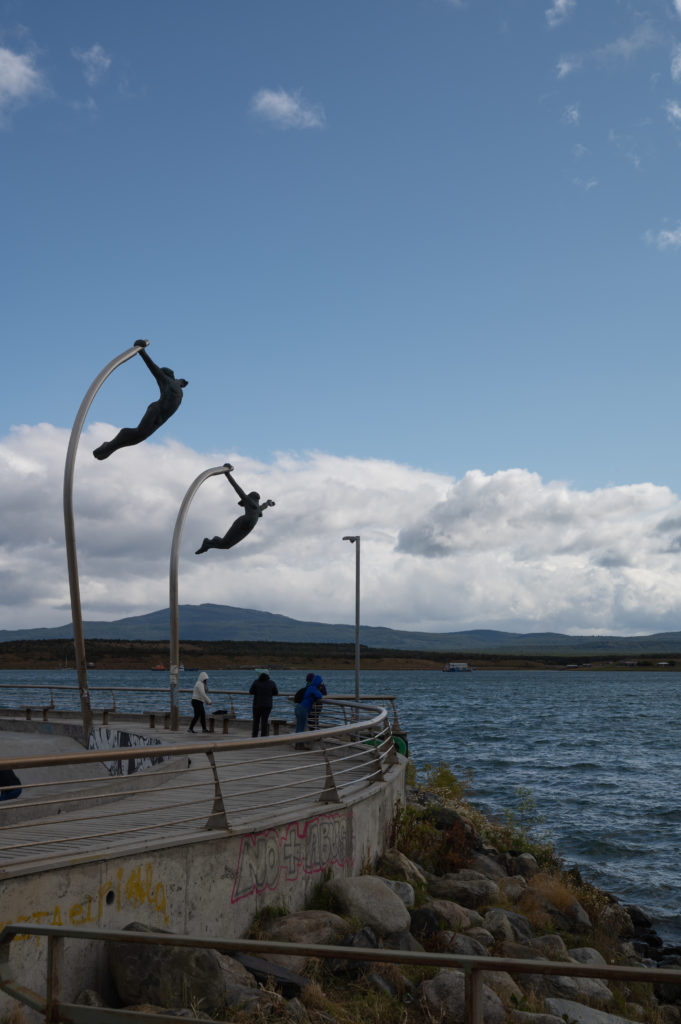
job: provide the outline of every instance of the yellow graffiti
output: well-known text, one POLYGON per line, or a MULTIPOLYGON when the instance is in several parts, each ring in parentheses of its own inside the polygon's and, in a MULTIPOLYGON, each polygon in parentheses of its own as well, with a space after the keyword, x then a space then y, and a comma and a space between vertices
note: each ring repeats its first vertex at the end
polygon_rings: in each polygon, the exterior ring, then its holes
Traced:
MULTIPOLYGON (((0 932, 5 925, 27 923, 60 926, 67 924, 73 926, 96 925, 103 919, 106 905, 112 905, 117 913, 147 904, 168 924, 166 893, 163 882, 154 880, 152 863, 146 863, 130 870, 127 875, 123 868, 118 869, 115 881, 107 880, 101 884, 94 895, 86 894, 83 900, 70 905, 56 904, 52 907, 33 910, 17 916, 15 921, 8 919, 0 922, 0 932)), ((41 936, 18 935, 14 941, 34 940, 39 946, 41 936)))

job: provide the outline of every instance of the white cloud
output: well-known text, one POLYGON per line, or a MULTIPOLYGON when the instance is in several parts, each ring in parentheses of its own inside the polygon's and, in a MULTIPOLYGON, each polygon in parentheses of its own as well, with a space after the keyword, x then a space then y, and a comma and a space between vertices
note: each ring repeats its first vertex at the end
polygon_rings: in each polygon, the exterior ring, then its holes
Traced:
POLYGON ((576 56, 565 56, 560 58, 556 66, 557 77, 560 79, 581 68, 583 62, 583 58, 576 56))
POLYGON ((554 0, 551 8, 547 9, 545 13, 548 24, 550 28, 554 28, 562 24, 576 6, 576 0, 554 0))
POLYGON ((112 62, 111 58, 107 55, 103 48, 100 44, 96 43, 88 50, 82 51, 76 49, 72 49, 71 53, 74 58, 82 63, 84 76, 87 82, 90 86, 94 86, 103 76, 108 70, 112 62))
POLYGON ((572 183, 581 188, 585 191, 589 191, 594 188, 598 186, 598 180, 594 178, 586 179, 575 177, 572 183))
POLYGON ((563 112, 563 122, 569 125, 576 127, 580 125, 580 113, 579 104, 576 103, 566 106, 563 112))
POLYGON ((0 46, 0 123, 2 123, 3 114, 13 106, 21 104, 33 96, 42 93, 46 87, 42 74, 35 68, 33 57, 27 54, 18 54, 0 46))
MULTIPOLYGON (((211 602, 263 609, 301 619, 351 623, 354 612, 354 553, 341 537, 356 533, 362 536, 362 610, 366 624, 438 631, 482 627, 532 631, 637 633, 677 627, 681 616, 681 501, 665 487, 643 484, 584 492, 518 468, 487 475, 475 469, 459 480, 386 461, 345 459, 319 453, 279 455, 267 466, 234 452, 198 453, 173 441, 145 444, 118 452, 101 464, 92 458, 91 449, 116 431, 110 425, 93 424, 81 441, 75 476, 75 514, 84 618, 112 619, 167 607, 169 551, 176 515, 187 488, 202 470, 230 460, 239 483, 278 503, 266 512, 253 533, 232 550, 193 555, 204 535, 224 533, 239 511, 233 491, 220 477, 211 478, 197 492, 183 531, 179 585, 181 603, 211 602)), ((18 428, 0 441, 0 484, 4 499, 0 526, 0 599, 4 629, 70 622, 61 501, 63 465, 69 431, 43 424, 18 428)))
POLYGON ((681 124, 681 104, 675 100, 668 100, 665 105, 665 109, 668 120, 672 123, 681 124))
POLYGON ((645 237, 646 241, 650 244, 654 244, 658 249, 663 250, 681 247, 681 223, 674 229, 662 229, 656 232, 650 230, 646 232, 645 237))
POLYGON ((650 22, 645 22, 637 27, 629 36, 622 36, 610 43, 594 51, 594 56, 598 59, 602 60, 621 59, 628 60, 641 50, 660 43, 662 38, 650 22))
POLYGON ((311 105, 304 102, 299 92, 289 93, 282 89, 276 90, 261 89, 254 96, 251 102, 251 111, 282 128, 319 128, 325 125, 325 115, 323 109, 320 105, 311 105))
POLYGON ((672 51, 670 71, 671 76, 674 81, 681 81, 681 44, 676 44, 672 51))
POLYGON ((674 5, 677 12, 681 17, 681 0, 674 0, 674 5))

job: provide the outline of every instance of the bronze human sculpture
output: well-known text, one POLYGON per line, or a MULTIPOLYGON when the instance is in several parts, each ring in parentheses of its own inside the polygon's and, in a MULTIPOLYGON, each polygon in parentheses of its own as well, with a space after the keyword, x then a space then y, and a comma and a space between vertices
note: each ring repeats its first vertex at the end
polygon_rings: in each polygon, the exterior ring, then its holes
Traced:
POLYGON ((173 415, 181 403, 183 396, 183 389, 189 382, 181 378, 175 378, 173 371, 166 367, 158 367, 145 351, 146 341, 138 340, 134 344, 140 348, 140 355, 157 382, 160 390, 160 397, 149 405, 137 427, 133 428, 122 428, 112 440, 104 443, 94 450, 93 455, 100 460, 106 459, 119 448, 136 445, 150 436, 173 415))
POLYGON ((230 463, 224 464, 226 478, 240 497, 239 505, 244 507, 244 513, 235 520, 224 537, 204 538, 201 546, 195 553, 200 554, 212 548, 228 549, 234 546, 251 532, 262 515, 264 509, 275 506, 274 500, 268 500, 260 504, 260 494, 254 491, 246 494, 231 475, 234 468, 230 463))

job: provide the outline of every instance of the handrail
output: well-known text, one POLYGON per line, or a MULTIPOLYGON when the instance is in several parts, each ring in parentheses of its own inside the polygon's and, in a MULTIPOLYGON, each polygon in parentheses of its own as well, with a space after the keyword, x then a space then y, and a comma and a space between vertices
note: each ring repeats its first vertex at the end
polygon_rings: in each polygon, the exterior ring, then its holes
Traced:
MULTIPOLYGON (((75 754, 46 755, 22 757, 0 758, 0 767, 8 768, 47 767, 56 765, 79 764, 117 760, 137 760, 141 757, 153 755, 154 758, 173 757, 190 754, 224 751, 225 745, 229 743, 229 751, 242 750, 262 745, 275 746, 281 745, 290 746, 292 740, 304 738, 306 742, 344 735, 350 732, 356 732, 358 728, 368 730, 385 723, 387 714, 384 708, 374 708, 375 713, 373 717, 359 722, 327 727, 302 734, 293 733, 256 739, 237 740, 228 738, 218 741, 190 743, 129 748, 116 748, 104 750, 90 750, 75 754)), ((328 714, 328 705, 342 704, 335 699, 324 698, 325 709, 328 714)))
MULTIPOLYGON (((380 948, 376 949, 306 943, 289 943, 272 940, 226 939, 218 937, 61 926, 17 924, 5 926, 0 933, 0 989, 19 1002, 44 1014, 46 1021, 66 1018, 86 1024, 100 1024, 107 1021, 146 1021, 152 1019, 141 1012, 135 1016, 129 1011, 80 1006, 60 1000, 59 971, 63 962, 63 945, 66 938, 94 941, 109 941, 214 950, 224 953, 237 952, 253 954, 271 953, 321 958, 338 958, 370 962, 459 969, 465 973, 465 1024, 482 1024, 483 972, 500 971, 510 974, 543 974, 624 981, 681 983, 681 969, 586 964, 570 962, 413 951, 380 948), (46 992, 44 996, 21 985, 13 979, 9 955, 10 943, 16 937, 26 935, 45 936, 49 942, 46 963, 46 992)), ((153 1021, 171 1023, 175 1016, 154 1015, 153 1021)), ((183 1018, 199 1024, 199 1018, 183 1018)))

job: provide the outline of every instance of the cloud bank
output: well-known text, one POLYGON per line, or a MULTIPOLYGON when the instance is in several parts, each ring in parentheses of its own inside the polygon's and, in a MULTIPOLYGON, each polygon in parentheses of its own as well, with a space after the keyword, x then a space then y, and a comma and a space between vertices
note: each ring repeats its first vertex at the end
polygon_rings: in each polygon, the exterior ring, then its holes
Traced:
MULTIPOLYGON (((275 500, 251 535, 233 550, 193 554, 205 535, 223 534, 240 511, 231 488, 221 476, 212 477, 197 491, 185 525, 180 556, 179 593, 181 603, 213 602, 260 609, 316 621, 351 622, 354 616, 354 551, 341 537, 358 533, 362 539, 362 621, 367 624, 438 631, 483 627, 524 631, 550 630, 585 633, 645 633, 678 628, 681 621, 681 501, 669 489, 646 483, 583 492, 520 468, 489 474, 474 469, 459 480, 387 461, 341 458, 323 453, 280 454, 268 465, 233 452, 198 453, 171 440, 120 451, 99 464, 90 451, 115 431, 109 424, 93 424, 82 439, 76 468, 74 500, 83 614, 86 619, 113 619, 167 607, 169 553, 177 512, 188 487, 203 470, 231 460, 240 485, 275 500)), ((46 424, 18 427, 0 441, 0 481, 5 504, 0 531, 0 627, 13 629, 69 622, 70 612, 63 533, 62 477, 69 432, 46 424)))

